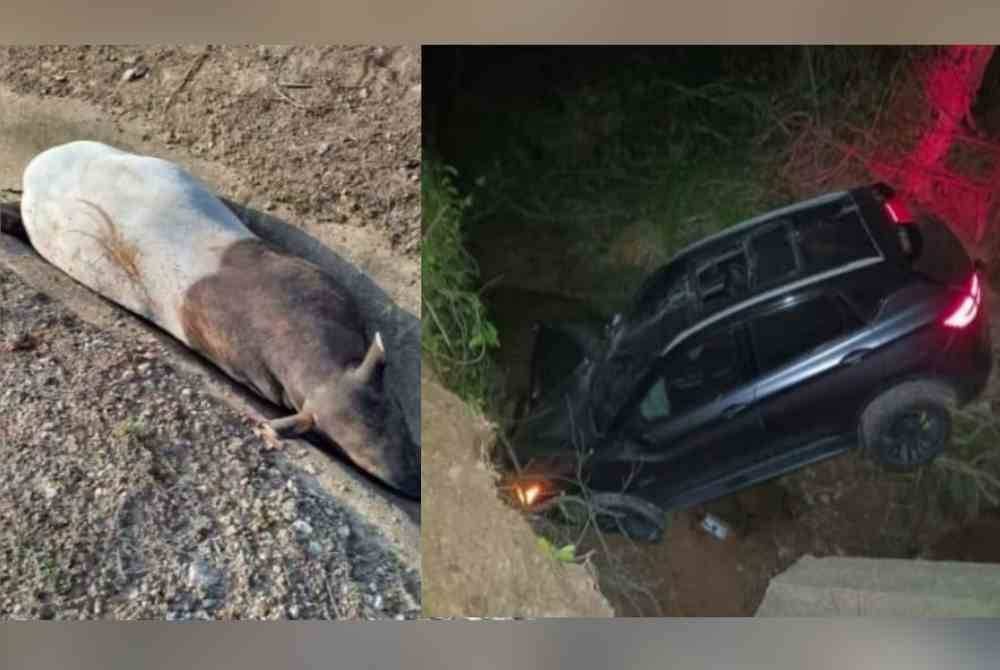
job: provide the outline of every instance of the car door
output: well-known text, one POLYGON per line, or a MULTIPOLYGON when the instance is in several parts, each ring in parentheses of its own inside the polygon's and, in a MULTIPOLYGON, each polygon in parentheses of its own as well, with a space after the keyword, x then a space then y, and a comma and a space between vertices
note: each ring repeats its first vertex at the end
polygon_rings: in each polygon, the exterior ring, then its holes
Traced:
POLYGON ((777 453, 852 432, 855 428, 857 413, 875 374, 872 369, 861 320, 841 294, 826 292, 814 292, 797 296, 788 296, 768 306, 749 321, 758 374, 756 402, 761 413, 766 434, 759 444, 759 449, 777 453))
MULTIPOLYGON (((632 465, 629 475, 635 487, 662 486, 670 488, 683 487, 688 482, 725 467, 729 461, 736 459, 764 434, 761 418, 754 404, 753 364, 748 333, 745 326, 737 324, 714 328, 688 338, 671 350, 637 387, 631 402, 625 407, 624 446, 619 455, 622 466, 632 465)), ((618 478, 626 477, 625 471, 619 471, 618 478)))

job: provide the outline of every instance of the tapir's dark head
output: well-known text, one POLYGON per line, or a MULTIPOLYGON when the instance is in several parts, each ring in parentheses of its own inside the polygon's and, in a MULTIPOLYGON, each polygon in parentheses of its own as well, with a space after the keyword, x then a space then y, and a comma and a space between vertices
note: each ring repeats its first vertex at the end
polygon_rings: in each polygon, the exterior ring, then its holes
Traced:
POLYGON ((362 362, 342 376, 316 388, 306 399, 303 411, 312 415, 315 428, 333 441, 360 467, 394 487, 412 496, 419 496, 420 466, 406 428, 390 409, 391 399, 383 384, 385 351, 381 336, 377 333, 362 362))

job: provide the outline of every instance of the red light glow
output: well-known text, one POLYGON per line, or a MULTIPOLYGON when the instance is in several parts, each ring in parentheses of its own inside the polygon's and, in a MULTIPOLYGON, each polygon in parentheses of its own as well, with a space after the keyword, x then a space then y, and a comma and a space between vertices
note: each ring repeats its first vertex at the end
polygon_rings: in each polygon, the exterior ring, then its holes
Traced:
POLYGON ((981 290, 979 280, 977 274, 973 274, 969 294, 964 297, 961 303, 944 321, 944 325, 953 328, 961 329, 967 327, 976 318, 981 300, 981 290))
POLYGON ((885 203, 885 208, 891 220, 897 224, 904 224, 912 222, 912 217, 909 209, 904 202, 897 198, 893 198, 885 203))

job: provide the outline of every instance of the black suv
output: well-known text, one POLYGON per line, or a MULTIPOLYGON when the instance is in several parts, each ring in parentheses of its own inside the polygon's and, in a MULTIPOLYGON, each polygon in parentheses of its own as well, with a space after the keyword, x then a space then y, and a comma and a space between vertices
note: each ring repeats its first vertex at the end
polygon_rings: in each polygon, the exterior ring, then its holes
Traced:
POLYGON ((528 410, 515 431, 511 456, 515 497, 526 509, 550 507, 562 494, 586 491, 623 531, 652 540, 659 537, 664 510, 695 505, 836 454, 859 443, 889 469, 910 469, 929 462, 944 450, 950 438, 951 408, 971 400, 985 388, 992 360, 981 268, 944 223, 928 215, 912 216, 906 204, 884 183, 824 196, 754 218, 686 248, 646 280, 629 310, 603 324, 573 323, 537 326, 528 410))

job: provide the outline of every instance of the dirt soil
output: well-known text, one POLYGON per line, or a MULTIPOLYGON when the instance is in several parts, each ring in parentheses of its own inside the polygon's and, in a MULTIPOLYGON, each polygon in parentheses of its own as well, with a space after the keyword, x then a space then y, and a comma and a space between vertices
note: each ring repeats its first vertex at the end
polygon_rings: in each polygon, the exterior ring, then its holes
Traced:
POLYGON ((13 93, 84 101, 98 106, 115 123, 142 121, 149 125, 139 140, 181 148, 191 155, 221 164, 240 176, 232 195, 244 204, 316 222, 336 238, 338 229, 371 228, 373 236, 398 255, 419 259, 420 75, 420 49, 408 47, 300 47, 296 46, 218 47, 66 47, 7 47, 0 50, 0 82, 13 93))
MULTIPOLYGON (((8 484, 0 493, 0 618, 87 618, 411 618, 420 614, 419 535, 390 529, 407 526, 402 514, 370 523, 351 483, 333 484, 312 449, 296 445, 279 452, 266 450, 247 418, 216 397, 155 338, 124 335, 124 330, 96 327, 4 267, 0 272, 0 473, 8 484)), ((419 256, 420 60, 417 48, 341 47, 4 47, 0 53, 0 200, 17 199, 22 168, 38 151, 73 139, 92 139, 178 161, 227 197, 293 223, 361 268, 402 308, 420 314, 419 256)))
POLYGON ((524 517, 499 501, 494 475, 485 464, 484 452, 493 442, 492 430, 481 417, 475 417, 466 405, 425 373, 422 383, 424 453, 422 482, 427 513, 423 538, 423 606, 425 616, 445 618, 476 617, 613 617, 613 610, 598 590, 593 577, 582 565, 561 564, 538 548, 536 536, 524 517))

